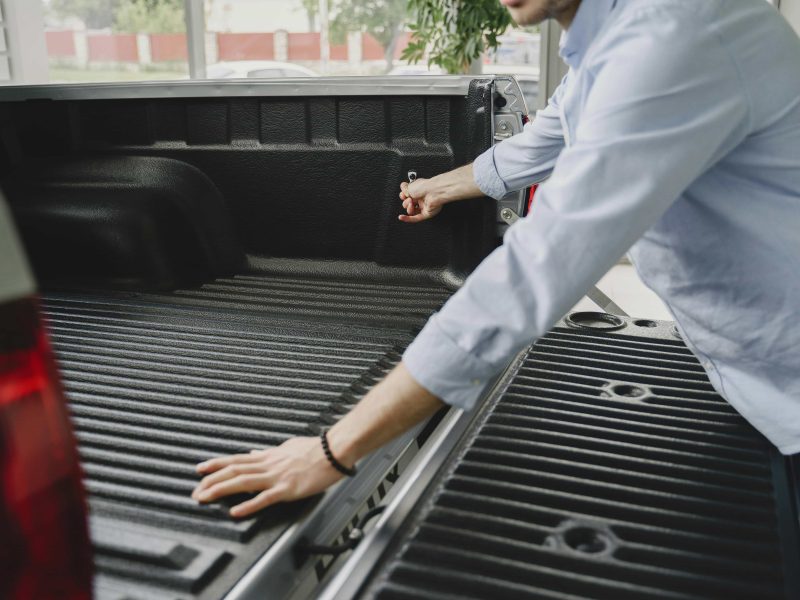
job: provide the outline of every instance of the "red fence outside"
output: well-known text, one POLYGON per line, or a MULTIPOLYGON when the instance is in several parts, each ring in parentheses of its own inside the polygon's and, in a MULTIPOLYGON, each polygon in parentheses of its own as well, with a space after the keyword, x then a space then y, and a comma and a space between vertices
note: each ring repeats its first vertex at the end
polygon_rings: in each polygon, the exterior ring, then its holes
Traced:
POLYGON ((330 60, 340 60, 345 61, 349 59, 348 45, 346 44, 334 45, 336 44, 330 44, 330 60))
POLYGON ((301 60, 307 60, 312 61, 320 59, 321 52, 320 33, 288 33, 288 61, 301 60))
POLYGON ((65 30, 61 31, 47 31, 45 37, 48 56, 57 58, 68 57, 74 57, 76 54, 76 49, 74 36, 74 32, 70 30, 65 30))
MULTIPOLYGON (((77 40, 81 37, 81 44, 87 44, 84 59, 90 62, 122 62, 135 63, 148 60, 141 56, 136 34, 115 34, 54 30, 45 32, 48 56, 60 59, 76 59, 78 55, 77 40)), ((275 60, 275 35, 270 32, 258 33, 215 33, 219 61, 255 60, 275 60)), ((186 35, 181 33, 169 34, 149 34, 143 43, 149 44, 150 61, 155 63, 184 61, 188 59, 186 35)), ((320 33, 287 33, 287 58, 291 61, 318 61, 321 57, 320 33)), ((361 39, 361 59, 368 61, 384 60, 384 51, 375 38, 365 32, 361 39)), ((348 44, 330 45, 330 59, 336 61, 345 61, 350 58, 348 44)), ((411 34, 406 32, 400 35, 395 52, 395 59, 399 58, 402 51, 407 45, 411 34)))
MULTIPOLYGON (((362 35, 362 56, 364 60, 384 60, 384 49, 376 39, 369 34, 362 35)), ((398 59, 408 44, 411 38, 411 32, 402 32, 396 43, 394 54, 394 59, 398 59)))
POLYGON ((384 60, 384 51, 382 47, 372 35, 368 34, 364 34, 362 37, 362 60, 384 60))
POLYGON ((149 35, 151 58, 153 62, 163 62, 186 61, 188 57, 187 43, 185 34, 177 33, 171 34, 153 34, 149 35))
POLYGON ((88 51, 90 60, 104 62, 139 62, 139 57, 136 34, 94 34, 88 36, 88 51))
POLYGON ((403 51, 409 44, 412 36, 411 32, 402 32, 399 37, 395 48, 394 57, 395 60, 399 59, 403 51))
POLYGON ((218 55, 220 61, 253 60, 274 60, 274 41, 272 33, 217 33, 218 55))

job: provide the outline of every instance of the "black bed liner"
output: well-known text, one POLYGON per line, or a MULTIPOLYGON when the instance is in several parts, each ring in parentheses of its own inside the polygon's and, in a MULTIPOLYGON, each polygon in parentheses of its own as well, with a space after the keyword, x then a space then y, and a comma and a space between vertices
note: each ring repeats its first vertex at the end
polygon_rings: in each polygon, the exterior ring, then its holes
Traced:
MULTIPOLYGON (((495 77, 411 80, 389 86, 337 81, 295 82, 290 85, 217 83, 203 92, 172 83, 78 90, 73 86, 22 89, 0 101, 0 178, 41 290, 75 423, 89 491, 101 598, 220 597, 293 521, 299 525, 272 548, 282 548, 298 530, 319 529, 317 517, 333 504, 359 503, 363 477, 326 495, 318 504, 271 510, 257 520, 231 521, 222 507, 198 507, 188 496, 196 481, 193 464, 209 456, 277 443, 293 435, 310 433, 343 412, 399 360, 401 352, 430 315, 497 244, 498 204, 479 199, 457 203, 435 220, 410 227, 400 221, 399 185, 411 170, 427 178, 473 160, 493 144, 495 77)), ((376 468, 360 472, 380 493, 379 475, 396 467, 374 455, 364 460, 376 468)), ((328 544, 342 531, 343 510, 324 529, 328 544)), ((410 461, 418 441, 410 432, 411 444, 399 439, 396 450, 410 461)), ((274 595, 276 561, 258 571, 270 577, 262 586, 274 595)), ((307 566, 286 568, 301 580, 307 566)), ((233 591, 251 585, 246 576, 233 591)))
POLYGON ((413 331, 451 292, 442 285, 360 281, 318 276, 297 277, 254 272, 168 293, 93 292, 49 293, 42 300, 72 413, 90 498, 92 535, 96 552, 98 596, 102 598, 220 597, 308 506, 308 502, 270 509, 257 518, 232 520, 226 512, 232 501, 201 507, 188 496, 198 480, 193 468, 197 462, 213 456, 275 445, 294 435, 312 435, 344 413, 399 361, 404 348, 413 338, 413 331))
POLYGON ((711 388, 699 363, 681 341, 671 336, 672 324, 643 322, 644 328, 630 323, 623 334, 557 328, 530 349, 511 377, 488 404, 404 524, 361 596, 382 599, 441 598, 798 598, 797 517, 791 505, 785 459, 711 388))

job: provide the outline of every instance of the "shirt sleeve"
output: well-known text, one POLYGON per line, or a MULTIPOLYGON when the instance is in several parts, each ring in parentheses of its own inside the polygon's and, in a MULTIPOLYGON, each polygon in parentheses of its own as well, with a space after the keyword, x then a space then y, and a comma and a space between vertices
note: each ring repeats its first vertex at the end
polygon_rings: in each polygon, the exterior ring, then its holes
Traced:
POLYGON ((541 181, 550 175, 560 152, 564 146, 564 140, 560 115, 560 100, 567 85, 568 73, 557 88, 544 109, 537 111, 535 118, 523 127, 523 131, 493 146, 475 159, 473 166, 475 182, 484 194, 498 200, 511 192, 541 181))
POLYGON ((433 316, 403 356, 411 375, 423 386, 448 404, 468 409, 476 403, 486 382, 504 368, 518 352, 547 332, 692 183, 743 139, 749 126, 749 105, 733 62, 716 37, 687 22, 675 31, 675 23, 652 24, 644 31, 634 22, 624 23, 613 47, 608 43, 594 50, 590 75, 594 77, 572 145, 562 151, 551 178, 540 187, 533 212, 507 230, 503 245, 487 257, 437 315, 433 316))

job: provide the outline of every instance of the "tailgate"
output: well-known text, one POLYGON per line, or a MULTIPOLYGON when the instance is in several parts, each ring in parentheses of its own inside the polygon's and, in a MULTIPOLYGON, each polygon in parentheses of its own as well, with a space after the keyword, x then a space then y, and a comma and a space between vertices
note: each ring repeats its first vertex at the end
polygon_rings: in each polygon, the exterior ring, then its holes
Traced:
POLYGON ((672 324, 647 322, 642 328, 631 322, 619 334, 558 327, 526 352, 406 519, 360 596, 372 598, 798 598, 797 522, 784 458, 712 389, 695 357, 672 333, 672 324))

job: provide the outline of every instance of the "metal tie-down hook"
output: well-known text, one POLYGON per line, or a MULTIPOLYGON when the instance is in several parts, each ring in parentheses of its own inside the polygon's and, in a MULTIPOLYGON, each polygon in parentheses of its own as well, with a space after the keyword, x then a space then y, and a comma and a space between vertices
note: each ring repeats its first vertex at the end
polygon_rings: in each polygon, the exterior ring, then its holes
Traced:
MULTIPOLYGON (((417 172, 412 170, 407 171, 407 176, 409 183, 413 183, 417 178, 417 172)), ((416 210, 419 210, 419 206, 413 198, 411 198, 413 204, 416 210)))

